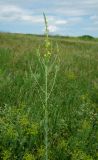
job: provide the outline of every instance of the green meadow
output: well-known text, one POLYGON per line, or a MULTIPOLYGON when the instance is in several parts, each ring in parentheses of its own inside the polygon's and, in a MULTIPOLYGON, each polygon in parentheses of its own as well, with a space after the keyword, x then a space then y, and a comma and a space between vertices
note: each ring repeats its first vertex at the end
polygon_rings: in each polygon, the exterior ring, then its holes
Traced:
POLYGON ((50 53, 49 58, 45 57, 48 46, 45 46, 45 38, 44 36, 3 33, 0 33, 0 160, 46 160, 46 151, 45 130, 47 127, 48 141, 47 139, 48 160, 98 160, 98 39, 92 38, 91 39, 76 37, 77 38, 71 37, 49 36, 49 41, 51 44, 49 47, 50 53), (44 91, 45 87, 44 66, 44 59, 49 62, 47 78, 47 97, 48 95, 47 104, 48 120, 46 125, 45 121, 45 111, 44 104, 45 96, 44 91))

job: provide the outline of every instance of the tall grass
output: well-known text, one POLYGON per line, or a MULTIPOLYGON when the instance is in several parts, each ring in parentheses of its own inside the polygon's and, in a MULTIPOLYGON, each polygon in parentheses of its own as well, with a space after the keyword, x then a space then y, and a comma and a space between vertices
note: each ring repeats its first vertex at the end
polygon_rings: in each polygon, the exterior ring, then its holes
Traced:
POLYGON ((39 37, 28 35, 7 34, 3 34, 0 39, 1 43, 0 44, 0 134, 0 156, 1 160, 41 160, 45 159, 54 160, 98 160, 98 110, 98 53, 98 47, 97 43, 89 43, 68 41, 64 38, 59 37, 55 38, 47 36, 43 37, 39 37))

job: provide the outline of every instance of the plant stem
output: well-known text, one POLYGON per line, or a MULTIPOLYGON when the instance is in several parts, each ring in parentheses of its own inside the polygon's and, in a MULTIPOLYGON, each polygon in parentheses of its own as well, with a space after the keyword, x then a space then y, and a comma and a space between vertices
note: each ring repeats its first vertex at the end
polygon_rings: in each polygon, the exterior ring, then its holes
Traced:
POLYGON ((48 160, 48 109, 47 102, 48 98, 47 89, 47 64, 45 67, 45 160, 48 160))

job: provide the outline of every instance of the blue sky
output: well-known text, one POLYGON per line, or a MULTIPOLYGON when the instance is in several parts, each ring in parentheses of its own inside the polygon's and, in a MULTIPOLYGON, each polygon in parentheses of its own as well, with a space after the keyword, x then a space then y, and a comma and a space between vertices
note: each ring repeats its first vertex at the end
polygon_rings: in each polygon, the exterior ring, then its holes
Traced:
POLYGON ((43 12, 45 13, 47 17, 50 34, 57 34, 71 36, 76 36, 88 34, 93 36, 98 37, 98 0, 0 0, 0 31, 12 32, 19 33, 26 33, 43 34, 44 32, 44 27, 43 12))

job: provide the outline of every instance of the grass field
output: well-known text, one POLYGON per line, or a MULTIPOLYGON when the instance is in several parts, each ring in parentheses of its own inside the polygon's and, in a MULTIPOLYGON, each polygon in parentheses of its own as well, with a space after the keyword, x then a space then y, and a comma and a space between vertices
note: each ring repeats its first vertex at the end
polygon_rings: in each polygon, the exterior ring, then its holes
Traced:
MULTIPOLYGON (((82 40, 78 38, 50 37, 51 47, 51 55, 50 60, 52 64, 55 60, 52 70, 50 66, 49 70, 47 84, 47 92, 48 94, 51 90, 56 70, 57 71, 54 86, 47 102, 48 118, 48 160, 98 160, 98 39, 88 40, 82 40), (55 57, 57 57, 56 62, 55 57)), ((46 51, 45 44, 45 36, 28 35, 16 34, 0 33, 0 154, 1 160, 41 160, 45 159, 45 119, 43 103, 44 103, 44 92, 45 85, 44 70, 39 60, 37 52, 43 58, 46 51)))

